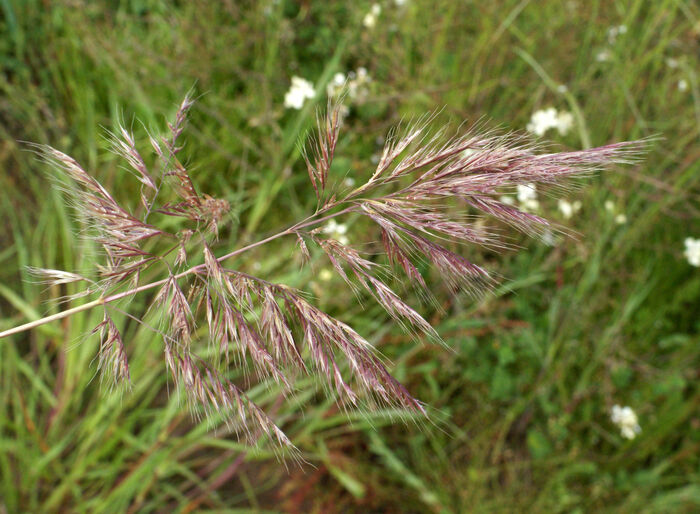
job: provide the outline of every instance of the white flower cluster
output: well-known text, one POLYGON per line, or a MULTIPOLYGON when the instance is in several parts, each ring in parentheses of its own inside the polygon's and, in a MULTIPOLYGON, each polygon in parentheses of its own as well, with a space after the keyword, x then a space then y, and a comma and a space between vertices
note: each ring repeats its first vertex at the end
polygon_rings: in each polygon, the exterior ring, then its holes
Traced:
POLYGON ((641 431, 641 430, 636 413, 629 406, 621 407, 618 405, 613 405, 611 413, 611 421, 620 428, 622 437, 629 439, 634 439, 641 431))
POLYGON ((368 87, 372 80, 368 73, 367 69, 363 67, 359 67, 356 72, 351 70, 347 75, 340 73, 336 73, 327 87, 327 93, 329 97, 337 97, 344 93, 346 93, 348 99, 352 102, 354 101, 361 102, 365 100, 369 93, 368 87))
POLYGON ((284 102, 285 108, 302 109, 304 102, 308 99, 312 99, 315 95, 315 91, 312 83, 300 77, 294 76, 291 81, 291 86, 289 90, 285 95, 284 102))
POLYGON ((349 242, 347 235, 347 226, 344 224, 339 224, 332 218, 325 226, 322 231, 327 234, 328 234, 342 244, 346 246, 349 242))
POLYGON ((696 239, 689 237, 684 240, 685 249, 684 254, 690 265, 697 267, 700 267, 700 239, 696 239))
MULTIPOLYGON (((609 28, 607 33, 608 43, 610 46, 615 45, 619 36, 625 34, 628 30, 626 25, 619 25, 617 26, 613 26, 609 28)), ((609 48, 602 48, 596 55, 596 61, 601 62, 607 62, 611 61, 613 57, 613 51, 609 48)))
MULTIPOLYGON (((533 213, 539 210, 540 206, 537 191, 536 184, 531 183, 519 184, 517 187, 517 203, 522 210, 533 213)), ((582 206, 581 201, 575 201, 571 202, 561 198, 558 202, 558 207, 564 218, 569 219, 581 210, 582 206)), ((500 197, 500 201, 509 205, 516 205, 516 200, 511 196, 505 195, 500 197)))
POLYGON ((627 217, 625 213, 621 212, 616 212, 616 206, 612 200, 607 200, 604 205, 606 210, 607 211, 615 215, 614 218, 615 223, 619 225, 625 224, 627 221, 627 217))
MULTIPOLYGON (((667 66, 671 69, 674 70, 678 69, 682 67, 685 68, 683 64, 686 60, 682 57, 679 59, 671 57, 667 57, 665 61, 667 66)), ((685 78, 680 78, 677 83, 677 87, 680 92, 686 92, 689 88, 689 81, 685 78)))
POLYGON ((381 13, 381 7, 378 3, 374 3, 371 8, 369 12, 365 15, 362 22, 365 27, 371 29, 375 27, 379 16, 381 13))
POLYGON ((623 24, 624 25, 613 26, 609 28, 607 33, 608 39, 609 44, 615 44, 617 39, 618 35, 623 35, 628 32, 627 26, 623 24))
POLYGON ((531 183, 526 184, 519 184, 517 187, 517 198, 521 208, 526 211, 533 212, 538 210, 540 205, 537 196, 536 184, 531 183))
POLYGON ((573 202, 570 202, 564 199, 559 199, 558 203, 558 207, 560 211, 565 219, 569 219, 582 208, 582 202, 577 200, 573 202))
POLYGON ((573 126, 574 120, 572 113, 564 111, 558 112, 553 106, 546 109, 539 110, 532 114, 531 119, 526 128, 530 132, 541 137, 550 129, 557 129, 561 135, 566 135, 573 126))
POLYGON ((601 62, 607 62, 612 60, 613 55, 611 50, 607 48, 600 50, 596 55, 596 61, 601 62))

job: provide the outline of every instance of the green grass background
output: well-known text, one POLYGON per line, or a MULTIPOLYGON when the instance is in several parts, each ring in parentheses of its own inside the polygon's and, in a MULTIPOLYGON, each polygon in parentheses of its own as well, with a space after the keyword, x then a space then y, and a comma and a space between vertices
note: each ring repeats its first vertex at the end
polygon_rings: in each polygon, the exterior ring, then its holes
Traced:
MULTIPOLYGON (((336 176, 368 177, 380 137, 401 119, 441 108, 436 124, 488 119, 488 125, 523 131, 533 111, 550 105, 577 114, 577 128, 565 137, 549 134, 561 148, 579 148, 654 135, 660 136, 640 165, 596 174, 568 197, 583 201, 583 210, 567 222, 556 212, 556 198, 542 198, 543 211, 579 234, 550 246, 514 235, 523 249, 498 255, 471 249, 470 256, 506 278, 493 294, 478 302, 448 296, 436 280, 430 280, 447 313, 430 319, 455 352, 404 337, 375 305, 360 308, 339 282, 322 283, 310 268, 300 270, 291 239, 261 250, 235 265, 317 294, 319 305, 352 325, 391 358, 393 374, 431 408, 433 425, 402 424, 394 412, 345 413, 310 380, 299 382, 297 395, 285 400, 273 386, 253 385, 250 394, 283 428, 313 466, 285 468, 265 446, 245 448, 216 421, 198 423, 168 388, 160 340, 134 323, 123 322, 133 381, 133 391, 114 394, 94 380, 97 341, 81 337, 99 322, 101 312, 88 312, 0 341, 0 512, 697 512, 700 508, 700 272, 683 258, 683 239, 700 235, 700 6, 692 0, 408 0, 402 9, 387 1, 373 31, 361 26, 370 2, 177 1, 0 0, 0 330, 57 311, 47 300, 67 291, 32 285, 23 266, 90 270, 93 250, 75 237, 81 229, 40 163, 18 141, 47 143, 74 156, 122 199, 134 198, 135 184, 107 148, 103 133, 123 119, 146 149, 146 128, 159 131, 193 83, 197 96, 183 150, 198 187, 230 201, 235 211, 221 243, 229 249, 258 239, 312 211, 314 199, 296 144, 313 119, 313 101, 299 111, 285 110, 282 103, 293 74, 316 83, 322 105, 324 84, 334 74, 366 66, 373 80, 367 103, 353 107, 339 144, 336 176), (643 431, 633 442, 621 438, 608 413, 614 403, 634 407, 643 431), (610 199, 628 219, 617 225, 604 205, 610 199), (611 42, 607 30, 622 23, 629 29, 611 42), (595 58, 604 49, 610 54, 606 63, 595 58)), ((363 227, 351 221, 351 236, 366 240, 363 227)), ((148 299, 136 298, 129 307, 138 313, 148 299)))

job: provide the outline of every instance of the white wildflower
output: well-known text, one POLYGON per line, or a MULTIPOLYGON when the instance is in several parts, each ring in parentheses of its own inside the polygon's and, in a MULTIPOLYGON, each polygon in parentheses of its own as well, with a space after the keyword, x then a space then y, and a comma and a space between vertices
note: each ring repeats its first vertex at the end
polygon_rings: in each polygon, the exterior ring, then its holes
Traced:
POLYGON ((613 26, 608 29, 608 41, 611 45, 615 43, 618 35, 624 35, 627 31, 627 25, 620 25, 618 26, 613 26))
POLYGON ((579 201, 570 202, 564 199, 560 199, 558 202, 558 207, 565 219, 569 219, 582 208, 582 203, 579 201))
POLYGON ((328 84, 326 90, 328 97, 334 97, 339 96, 342 92, 346 82, 346 76, 342 73, 339 72, 334 75, 332 79, 328 84))
POLYGON ((526 211, 534 212, 538 210, 539 210, 540 205, 538 200, 536 199, 532 199, 534 200, 528 200, 528 201, 521 204, 522 209, 526 211))
POLYGON ((604 209, 612 215, 614 215, 614 222, 619 225, 627 223, 628 219, 624 212, 619 212, 615 204, 612 200, 607 200, 604 204, 604 209))
POLYGON ((362 102, 368 96, 369 90, 369 85, 372 80, 368 73, 367 69, 363 67, 359 67, 353 77, 353 79, 348 82, 348 95, 351 100, 362 102))
POLYGON ((327 93, 329 97, 336 98, 345 93, 348 100, 352 102, 361 102, 365 100, 369 93, 369 85, 372 80, 366 68, 360 67, 355 71, 348 72, 347 76, 342 73, 336 73, 327 87, 327 93))
POLYGON ((346 235, 347 233, 347 226, 344 224, 339 224, 332 218, 325 226, 322 230, 324 233, 328 234, 342 244, 345 245, 349 243, 349 241, 346 235))
POLYGON ((637 414, 628 406, 622 407, 618 405, 613 405, 611 413, 611 421, 620 428, 621 434, 625 439, 633 439, 641 432, 641 428, 638 422, 637 414))
POLYGON ((573 114, 563 111, 558 114, 557 119, 557 123, 556 127, 561 135, 566 135, 573 126, 574 122, 573 114))
POLYGON ((519 184, 517 187, 517 193, 518 201, 522 203, 532 200, 537 198, 536 187, 533 183, 526 184, 519 184))
POLYGON ((329 281, 332 279, 333 275, 331 271, 325 268, 320 271, 318 276, 321 281, 329 281))
POLYGON ((355 179, 351 177, 348 177, 344 179, 343 184, 347 187, 354 187, 354 186, 356 183, 355 179))
POLYGON ((557 126, 557 112, 555 108, 551 107, 549 108, 537 111, 532 115, 530 123, 526 127, 528 131, 537 135, 538 136, 543 136, 547 130, 557 126))
POLYGON ((683 79, 679 80, 679 81, 677 85, 679 91, 683 92, 687 91, 688 87, 688 83, 687 80, 683 79))
POLYGON ((523 209, 527 211, 535 211, 539 209, 539 203, 537 196, 536 185, 532 183, 520 184, 517 187, 517 199, 523 209))
POLYGON ((607 32, 608 43, 610 44, 614 44, 617 37, 617 27, 610 27, 607 32))
POLYGON ((615 204, 612 200, 606 200, 604 204, 604 209, 612 215, 614 215, 614 222, 619 225, 627 223, 628 219, 624 212, 619 212, 615 204))
POLYGON ((667 58, 666 61, 667 66, 672 69, 675 69, 679 67, 679 62, 677 59, 673 58, 667 58))
POLYGON ((564 84, 559 84, 557 87, 557 92, 561 94, 564 94, 568 92, 568 87, 564 84))
POLYGON ((601 62, 608 62, 612 60, 612 52, 608 49, 607 48, 600 51, 596 54, 596 61, 601 62))
POLYGON ((286 108, 301 109, 306 99, 312 99, 315 95, 315 91, 312 83, 302 78, 294 76, 296 77, 292 77, 290 90, 285 94, 284 105, 286 108))
POLYGON ((548 130, 556 128, 561 135, 566 135, 573 126, 574 119, 571 113, 564 111, 559 112, 552 107, 534 112, 532 116, 530 122, 526 127, 528 131, 538 136, 543 136, 548 130))
POLYGON ((697 267, 700 267, 700 239, 696 239, 689 237, 684 240, 685 249, 684 254, 690 265, 697 267))
POLYGON ((372 5, 370 10, 364 17, 362 22, 365 27, 371 29, 375 27, 379 16, 381 13, 381 6, 376 3, 372 5))
POLYGON ((502 196, 501 196, 499 200, 503 203, 507 205, 514 205, 515 203, 515 201, 513 197, 512 196, 504 195, 502 196))
POLYGON ((394 0, 395 5, 398 7, 403 7, 407 2, 407 0, 394 0))

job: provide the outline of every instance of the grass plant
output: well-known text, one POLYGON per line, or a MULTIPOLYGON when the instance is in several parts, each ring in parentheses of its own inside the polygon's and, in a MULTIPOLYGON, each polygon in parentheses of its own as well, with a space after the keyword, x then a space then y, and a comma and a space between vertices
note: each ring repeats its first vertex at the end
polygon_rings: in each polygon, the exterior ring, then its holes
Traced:
MULTIPOLYGON (((573 151, 660 135, 641 164, 596 174, 566 199, 582 201, 582 210, 567 220, 557 208, 556 198, 539 195, 541 213, 577 234, 545 243, 506 232, 520 251, 469 250, 463 255, 505 279, 481 300, 452 295, 431 268, 417 267, 442 305, 426 319, 453 351, 436 344, 415 344, 376 303, 359 306, 338 277, 325 280, 326 258, 318 252, 301 268, 293 238, 280 238, 232 262, 240 271, 311 291, 324 312, 343 319, 385 355, 393 376, 429 407, 434 424, 417 429, 397 422, 401 411, 388 407, 347 415, 312 377, 298 377, 296 394, 286 398, 273 379, 252 384, 246 395, 280 425, 314 468, 285 470, 269 447, 242 444, 227 430, 224 416, 194 421, 164 373, 162 340, 137 322, 117 314, 133 384, 130 391, 112 391, 97 379, 99 340, 82 338, 105 319, 94 308, 0 341, 0 507, 8 512, 325 511, 510 512, 693 512, 700 503, 698 467, 698 323, 700 276, 683 255, 683 239, 698 236, 700 93, 698 78, 698 7, 689 1, 496 2, 408 1, 401 7, 386 1, 373 29, 361 24, 371 2, 174 2, 158 1, 46 3, 8 0, 0 3, 0 212, 0 332, 62 311, 56 299, 80 292, 78 284, 39 285, 26 270, 34 267, 76 271, 96 269, 98 244, 74 238, 81 228, 61 193, 46 181, 43 165, 17 141, 44 142, 73 157, 108 190, 137 209, 140 188, 112 152, 105 134, 126 126, 139 149, 149 147, 147 132, 165 136, 184 92, 194 85, 203 95, 192 107, 186 142, 179 156, 200 189, 227 201, 232 209, 217 244, 222 248, 243 248, 314 211, 317 201, 297 143, 310 128, 333 74, 365 67, 372 78, 366 100, 351 105, 329 174, 337 182, 368 174, 367 163, 385 146, 375 139, 401 121, 437 109, 436 126, 487 117, 489 125, 524 131, 534 111, 552 106, 573 114, 575 126, 565 137, 549 131, 559 150, 573 151), (285 109, 282 102, 294 75, 313 82, 317 95, 300 110, 285 109), (632 440, 623 438, 609 416, 614 404, 633 406, 642 431, 632 440)), ((345 222, 351 232, 361 234, 371 226, 366 218, 355 214, 345 222)), ((136 295, 126 312, 146 312, 147 298, 136 295)), ((420 295, 393 284, 410 305, 421 305, 420 295)), ((226 379, 243 384, 246 379, 233 367, 226 379)), ((144 284, 161 278, 146 270, 144 284)), ((215 359, 214 349, 203 350, 203 359, 215 359)))

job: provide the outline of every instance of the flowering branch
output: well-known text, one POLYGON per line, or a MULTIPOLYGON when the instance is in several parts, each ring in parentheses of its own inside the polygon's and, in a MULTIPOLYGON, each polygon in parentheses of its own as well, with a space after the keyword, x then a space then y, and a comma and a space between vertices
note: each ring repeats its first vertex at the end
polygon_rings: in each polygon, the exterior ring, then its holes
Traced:
POLYGON ((339 197, 332 189, 331 171, 340 129, 340 105, 330 105, 325 118, 320 118, 315 143, 304 157, 318 204, 315 213, 275 234, 216 257, 214 245, 220 225, 230 208, 229 203, 198 191, 185 166, 177 159, 178 141, 192 102, 188 95, 179 107, 167 137, 149 139, 161 165, 159 174, 149 170, 130 133, 123 128, 111 136, 113 148, 125 158, 141 183, 141 216, 124 209, 104 187, 72 158, 48 146, 33 145, 42 157, 63 172, 63 185, 80 213, 87 213, 88 232, 103 248, 106 262, 98 268, 99 282, 66 271, 34 269, 30 271, 53 284, 87 281, 88 287, 76 296, 99 294, 97 300, 0 332, 0 339, 102 305, 105 316, 93 332, 101 334, 99 367, 115 384, 130 380, 127 353, 117 325, 109 315, 109 303, 157 288, 152 304, 167 322, 163 337, 165 361, 173 381, 185 391, 189 399, 207 413, 221 412, 237 430, 251 437, 264 433, 280 446, 294 450, 290 440, 221 370, 197 357, 193 351, 196 321, 204 318, 214 353, 230 366, 232 356, 237 367, 253 366, 259 376, 273 378, 287 391, 292 389, 291 373, 317 374, 337 390, 338 397, 352 404, 387 404, 425 414, 424 406, 390 375, 371 344, 350 327, 313 306, 301 292, 225 266, 226 261, 285 236, 296 236, 302 255, 310 257, 308 243, 326 256, 337 273, 353 289, 362 289, 406 330, 440 339, 434 328, 382 280, 385 268, 353 248, 345 237, 334 239, 320 225, 350 213, 365 217, 377 227, 389 264, 402 271, 418 287, 429 293, 427 283, 415 263, 429 261, 452 290, 479 295, 494 282, 488 271, 447 248, 451 242, 497 248, 507 246, 497 234, 474 222, 477 215, 492 217, 530 234, 550 226, 548 220, 500 201, 498 196, 525 184, 557 184, 567 178, 593 172, 611 164, 632 162, 644 145, 640 142, 619 143, 582 151, 542 154, 518 136, 474 132, 444 140, 442 130, 432 137, 427 134, 431 116, 402 133, 391 133, 375 170, 364 184, 339 197), (182 219, 186 226, 175 234, 145 221, 154 213, 182 219), (159 280, 141 284, 141 272, 159 263, 168 274, 159 280), (186 261, 196 245, 204 263, 186 267, 186 261), (157 197, 167 190, 176 198, 156 205, 157 197), (350 372, 344 372, 339 358, 346 360, 350 372), (158 251, 165 239, 170 245, 158 251))

